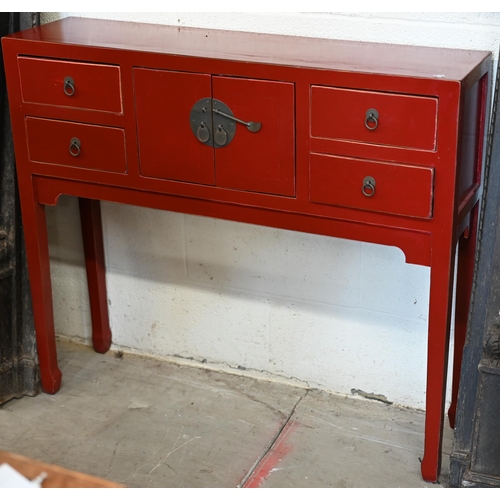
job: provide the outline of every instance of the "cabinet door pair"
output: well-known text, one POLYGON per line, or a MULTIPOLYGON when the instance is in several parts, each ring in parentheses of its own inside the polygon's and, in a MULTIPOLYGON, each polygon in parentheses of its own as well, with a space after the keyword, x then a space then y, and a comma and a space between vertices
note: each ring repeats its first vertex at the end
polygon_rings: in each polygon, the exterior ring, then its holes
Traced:
MULTIPOLYGON (((140 170, 141 176, 209 185, 231 189, 288 196, 295 196, 294 85, 289 82, 272 81, 136 68, 134 72, 134 82, 139 148, 140 170), (209 135, 217 132, 214 120, 216 107, 209 105, 206 120, 207 132, 203 125, 198 137, 192 126, 190 117, 194 105, 204 99, 208 102, 222 102, 238 120, 232 124, 235 136, 223 146, 216 144, 209 135), (262 124, 258 131, 252 131, 243 122, 254 122, 262 124)), ((226 134, 225 130, 219 127, 220 134, 226 134)))

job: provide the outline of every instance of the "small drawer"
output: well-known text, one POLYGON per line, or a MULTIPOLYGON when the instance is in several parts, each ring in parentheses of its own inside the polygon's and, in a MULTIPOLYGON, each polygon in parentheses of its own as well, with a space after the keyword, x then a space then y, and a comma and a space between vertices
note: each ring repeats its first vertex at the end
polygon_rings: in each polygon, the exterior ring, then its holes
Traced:
POLYGON ((311 86, 311 137, 334 140, 350 141, 420 150, 436 150, 436 144, 438 99, 431 97, 365 91, 319 86, 311 86))
POLYGON ((91 64, 78 62, 18 57, 23 102, 35 103, 117 113, 122 113, 122 100, 120 84, 120 70, 118 66, 91 64))
POLYGON ((309 196, 311 202, 371 211, 429 219, 432 215, 434 168, 376 162, 336 156, 317 154, 310 154, 310 179, 309 196))
POLYGON ((123 129, 54 120, 26 117, 26 124, 28 151, 30 161, 103 171, 122 173, 127 173, 127 166, 125 150, 125 137, 123 129))

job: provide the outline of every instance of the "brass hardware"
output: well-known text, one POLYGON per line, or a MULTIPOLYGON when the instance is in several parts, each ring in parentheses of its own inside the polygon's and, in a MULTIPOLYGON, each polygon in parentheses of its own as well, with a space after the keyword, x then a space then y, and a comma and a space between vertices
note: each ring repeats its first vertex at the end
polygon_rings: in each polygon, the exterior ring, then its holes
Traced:
POLYGON ((74 79, 68 76, 64 78, 64 80, 63 89, 65 94, 70 97, 74 95, 75 91, 74 79))
POLYGON ((228 141, 228 135, 221 124, 219 124, 215 132, 214 137, 214 141, 217 146, 221 147, 225 146, 228 141))
POLYGON ((75 157, 79 156, 81 151, 81 143, 79 139, 75 137, 72 137, 70 141, 69 150, 70 154, 75 157))
POLYGON ((203 144, 207 146, 213 147, 212 118, 212 98, 205 98, 196 102, 193 106, 190 113, 190 123, 191 129, 195 137, 203 144))
POLYGON ((263 125, 259 122, 252 122, 254 121, 245 122, 245 121, 235 117, 231 114, 227 114, 220 110, 221 109, 215 109, 214 107, 213 112, 221 116, 228 118, 246 126, 250 132, 257 132, 261 129, 261 125, 263 125))
POLYGON ((365 196, 370 197, 371 197, 375 194, 375 190, 376 182, 374 178, 370 176, 368 176, 363 179, 362 192, 365 196))
POLYGON ((202 144, 217 148, 228 146, 235 136, 236 132, 236 123, 240 123, 246 126, 249 131, 254 133, 260 131, 262 124, 258 122, 251 121, 247 122, 238 118, 235 118, 231 110, 224 102, 209 98, 205 98, 196 102, 193 106, 190 113, 190 126, 195 136, 202 144))
POLYGON ((375 130, 378 126, 379 122, 379 114, 377 110, 372 108, 366 111, 365 121, 365 125, 367 129, 371 131, 375 130))
POLYGON ((197 130, 197 135, 196 133, 198 140, 202 143, 207 143, 210 139, 210 131, 205 122, 201 122, 197 130))
POLYGON ((215 132, 214 133, 214 147, 219 148, 228 146, 235 136, 236 132, 236 123, 231 110, 225 103, 216 99, 212 99, 210 111, 212 114, 213 124, 215 132), (215 134, 219 137, 215 139, 215 134))

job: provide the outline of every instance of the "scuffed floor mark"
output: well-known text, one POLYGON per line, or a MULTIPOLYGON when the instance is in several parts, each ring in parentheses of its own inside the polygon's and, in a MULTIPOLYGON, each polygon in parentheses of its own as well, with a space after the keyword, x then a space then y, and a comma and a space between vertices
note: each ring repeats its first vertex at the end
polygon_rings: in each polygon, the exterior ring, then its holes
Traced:
POLYGON ((221 396, 231 398, 235 396, 235 390, 229 390, 218 387, 216 387, 198 382, 194 382, 194 381, 172 376, 165 376, 166 379, 181 383, 188 386, 203 390, 204 391, 209 391, 217 394, 221 396))
POLYGON ((283 411, 280 410, 268 403, 259 399, 255 396, 249 394, 237 386, 232 386, 231 388, 236 392, 244 396, 250 400, 258 404, 263 405, 274 413, 278 414, 281 418, 285 418, 286 416, 283 411))
POLYGON ((357 395, 367 399, 372 400, 378 401, 388 405, 392 405, 394 403, 390 401, 384 396, 384 395, 372 393, 368 393, 358 389, 354 388, 350 390, 352 395, 357 395))
POLYGON ((173 471, 177 474, 178 473, 167 464, 165 462, 172 454, 196 439, 200 439, 202 436, 195 436, 179 446, 176 446, 181 436, 184 426, 182 426, 178 436, 170 452, 167 453, 165 457, 158 462, 148 473, 146 476, 146 480, 149 480, 152 473, 159 467, 164 464, 173 471))
POLYGON ((248 479, 243 486, 243 488, 259 488, 263 482, 271 473, 283 469, 278 466, 282 459, 292 451, 293 451, 293 447, 287 441, 290 435, 291 435, 298 424, 297 421, 290 420, 286 425, 274 444, 248 479))
POLYGON ((128 409, 134 410, 137 409, 145 409, 150 408, 151 405, 148 403, 143 402, 136 399, 131 399, 128 406, 128 409))
MULTIPOLYGON (((403 446, 395 442, 379 439, 371 435, 359 432, 357 428, 349 427, 345 427, 339 426, 329 421, 315 417, 311 415, 307 415, 306 418, 315 421, 325 424, 329 425, 337 429, 342 430, 344 436, 354 437, 355 438, 389 446, 393 448, 401 449, 412 452, 416 452, 414 448, 403 446), (352 432, 353 430, 358 432, 352 432)), ((350 450, 354 452, 354 449, 350 450)))
POLYGON ((322 419, 318 417, 315 417, 311 415, 307 415, 307 418, 332 426, 338 429, 342 430, 344 428, 341 426, 339 426, 329 421, 322 419))
POLYGON ((241 419, 238 419, 236 420, 242 423, 246 424, 252 427, 257 427, 257 424, 252 423, 245 421, 241 419))

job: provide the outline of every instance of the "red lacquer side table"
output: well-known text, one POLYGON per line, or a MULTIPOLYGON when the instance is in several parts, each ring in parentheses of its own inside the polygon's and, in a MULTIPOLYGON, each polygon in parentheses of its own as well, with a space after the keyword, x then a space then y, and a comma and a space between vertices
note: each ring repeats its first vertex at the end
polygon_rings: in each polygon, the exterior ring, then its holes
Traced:
POLYGON ((389 45, 68 18, 3 38, 2 43, 7 79, 43 389, 50 394, 58 391, 61 381, 55 343, 46 222, 44 205, 55 205, 61 194, 79 197, 91 307, 94 345, 98 353, 108 351, 111 341, 106 298, 104 258, 99 200, 117 202, 401 247, 408 262, 431 268, 425 437, 422 475, 426 481, 436 481, 439 474, 452 301, 456 289, 455 348, 453 402, 448 414, 454 424, 458 381, 473 272, 479 202, 481 195, 484 135, 487 113, 491 54, 486 52, 389 45), (454 284, 455 251, 458 243, 458 276, 454 284))

